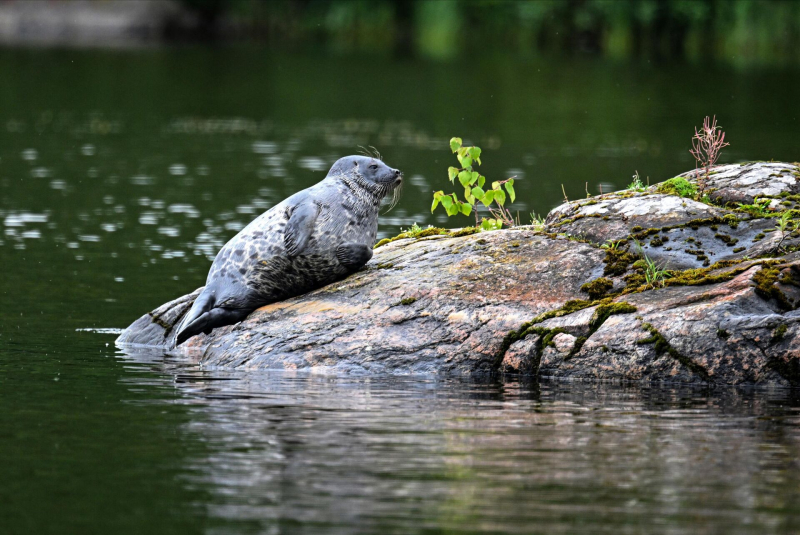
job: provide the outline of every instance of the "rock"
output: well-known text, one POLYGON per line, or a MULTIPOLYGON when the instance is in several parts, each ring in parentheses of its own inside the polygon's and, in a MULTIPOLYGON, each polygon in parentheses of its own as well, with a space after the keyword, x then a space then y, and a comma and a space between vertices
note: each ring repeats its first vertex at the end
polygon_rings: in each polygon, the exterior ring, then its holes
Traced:
MULTIPOLYGON (((511 373, 571 379, 800 386, 800 234, 800 210, 800 189, 797 165, 757 163, 719 167, 705 182, 705 193, 718 193, 719 205, 658 192, 658 185, 641 192, 617 192, 563 205, 550 212, 543 232, 527 227, 473 234, 465 232, 400 239, 378 247, 370 263, 352 277, 299 297, 260 308, 239 324, 193 338, 172 353, 190 357, 203 366, 248 369, 288 369, 324 373, 445 373, 450 374, 511 373), (734 208, 737 188, 755 205, 734 208), (789 215, 782 231, 776 225, 780 213, 768 212, 769 204, 789 215), (670 273, 655 274, 641 255, 670 273)), ((118 338, 120 345, 173 346, 175 326, 200 290, 141 317, 118 338)))
MULTIPOLYGON (((715 203, 724 205, 728 203, 735 204, 752 204, 756 198, 778 197, 783 193, 796 194, 800 193, 800 186, 797 179, 800 168, 795 164, 789 164, 778 162, 751 162, 753 163, 735 164, 715 167, 709 176, 710 196, 715 203)), ((692 179, 696 178, 696 171, 690 171, 678 176, 692 179)))
POLYGON ((693 221, 720 218, 725 214, 723 210, 695 201, 671 195, 638 192, 607 195, 596 199, 578 201, 561 205, 549 213, 545 223, 555 231, 565 233, 594 242, 603 243, 607 241, 624 239, 634 232, 650 228, 669 228, 683 226, 693 221))

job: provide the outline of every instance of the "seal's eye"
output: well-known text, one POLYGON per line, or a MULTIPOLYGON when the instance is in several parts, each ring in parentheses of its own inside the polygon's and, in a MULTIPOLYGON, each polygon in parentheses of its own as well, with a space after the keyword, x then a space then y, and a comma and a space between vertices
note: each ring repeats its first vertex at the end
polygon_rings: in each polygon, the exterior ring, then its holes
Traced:
POLYGON ((378 166, 374 164, 372 165, 370 165, 369 168, 374 171, 378 169, 378 166))

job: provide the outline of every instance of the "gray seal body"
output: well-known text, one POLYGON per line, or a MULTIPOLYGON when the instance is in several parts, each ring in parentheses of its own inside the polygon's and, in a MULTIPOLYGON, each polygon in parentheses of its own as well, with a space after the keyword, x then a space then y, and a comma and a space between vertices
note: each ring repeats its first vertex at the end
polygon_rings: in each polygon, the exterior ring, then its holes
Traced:
POLYGON ((369 262, 377 233, 378 217, 381 201, 402 182, 402 174, 379 160, 361 156, 349 156, 338 160, 332 167, 324 180, 293 195, 259 216, 229 241, 217 254, 209 272, 205 287, 179 326, 176 341, 178 345, 196 334, 210 332, 214 328, 239 322, 255 309, 268 304, 302 294, 348 276, 369 262))

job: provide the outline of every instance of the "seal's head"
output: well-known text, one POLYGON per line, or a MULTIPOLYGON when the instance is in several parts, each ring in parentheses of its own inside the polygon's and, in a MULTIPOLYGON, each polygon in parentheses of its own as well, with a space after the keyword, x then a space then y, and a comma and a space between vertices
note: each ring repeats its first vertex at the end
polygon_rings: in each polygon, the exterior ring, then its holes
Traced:
POLYGON ((402 173, 397 169, 392 168, 388 166, 378 158, 366 156, 358 156, 354 155, 341 158, 335 162, 327 176, 344 175, 355 175, 360 181, 364 181, 371 185, 379 186, 384 196, 402 184, 402 173))
POLYGON ((327 179, 342 180, 352 189, 360 191, 359 195, 366 199, 370 198, 379 203, 391 193, 391 200, 387 202, 389 206, 387 212, 393 208, 400 199, 403 174, 397 169, 391 168, 377 157, 353 155, 341 158, 334 163, 327 175, 327 179))

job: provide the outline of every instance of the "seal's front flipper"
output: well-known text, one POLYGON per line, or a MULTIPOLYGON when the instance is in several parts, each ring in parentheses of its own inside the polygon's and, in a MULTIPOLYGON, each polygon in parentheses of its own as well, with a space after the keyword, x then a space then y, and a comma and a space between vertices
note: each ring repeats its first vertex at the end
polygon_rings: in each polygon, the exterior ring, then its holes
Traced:
POLYGON ((176 340, 176 345, 179 345, 191 337, 201 333, 209 334, 215 328, 227 325, 231 325, 239 322, 246 318, 252 310, 217 308, 214 308, 202 314, 193 321, 184 327, 178 334, 176 340))
POLYGON ((286 225, 284 237, 284 242, 287 254, 290 258, 300 255, 306 247, 310 239, 317 218, 320 210, 320 206, 313 202, 306 202, 296 206, 291 209, 289 219, 286 225))
POLYGON ((336 250, 336 257, 339 262, 346 267, 353 269, 358 269, 367 263, 373 257, 373 250, 369 247, 362 244, 349 243, 340 245, 336 250))

